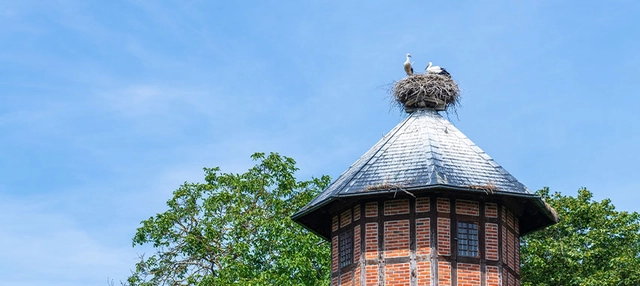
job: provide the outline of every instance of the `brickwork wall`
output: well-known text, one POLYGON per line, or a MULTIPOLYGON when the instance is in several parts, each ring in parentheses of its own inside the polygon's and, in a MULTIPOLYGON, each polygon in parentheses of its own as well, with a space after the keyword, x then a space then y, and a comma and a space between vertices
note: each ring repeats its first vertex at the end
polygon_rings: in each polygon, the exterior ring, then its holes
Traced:
POLYGON ((406 285, 410 285, 410 267, 409 263, 396 263, 394 264, 387 264, 385 270, 385 275, 386 285, 392 285, 396 286, 406 285))
POLYGON ((450 239, 451 235, 451 229, 450 231, 451 225, 449 218, 440 218, 440 216, 437 220, 437 230, 438 252, 439 255, 451 255, 450 239))
POLYGON ((506 264, 508 260, 508 256, 509 254, 507 251, 507 229, 505 225, 502 225, 502 232, 501 237, 502 235, 501 241, 502 241, 501 245, 502 261, 505 265, 506 264))
POLYGON ((429 261, 420 261, 416 263, 417 272, 417 285, 420 286, 424 286, 431 285, 431 262, 429 261))
POLYGON ((514 238, 514 234, 512 232, 508 231, 507 236, 507 242, 506 240, 508 254, 507 263, 508 267, 512 269, 515 269, 515 258, 514 251, 515 246, 514 242, 515 242, 514 238))
POLYGON ((428 197, 421 197, 416 199, 415 210, 416 213, 420 213, 429 212, 430 210, 430 198, 428 197))
POLYGON ((353 285, 353 273, 352 271, 348 271, 340 275, 340 285, 344 286, 346 285, 350 286, 353 285))
POLYGON ((430 218, 421 218, 416 220, 416 255, 428 255, 431 253, 430 234, 430 218))
POLYGON ((377 217, 378 215, 378 203, 376 202, 367 202, 365 206, 365 217, 377 217))
POLYGON ((506 286, 515 286, 515 280, 513 275, 508 272, 505 272, 505 274, 506 275, 502 276, 506 278, 503 278, 506 283, 502 283, 506 286))
POLYGON ((445 286, 451 285, 452 281, 451 272, 451 265, 449 262, 443 261, 438 261, 438 285, 447 285, 445 286))
POLYGON ((514 269, 517 274, 520 274, 520 240, 518 236, 516 234, 514 241, 514 255, 515 265, 515 269, 514 269))
POLYGON ((486 277, 486 286, 500 286, 499 272, 499 268, 496 266, 487 266, 486 269, 487 274, 486 277))
POLYGON ((518 218, 513 215, 507 208, 503 206, 501 219, 502 223, 502 262, 503 268, 502 285, 511 286, 519 285, 520 265, 520 251, 519 228, 519 223, 518 218))
POLYGON ((479 216, 479 204, 477 201, 461 200, 456 200, 456 214, 467 215, 475 216, 479 216))
POLYGON ((409 200, 407 199, 399 199, 397 200, 393 200, 385 201, 384 204, 384 215, 386 216, 404 214, 408 214, 409 212, 409 200))
POLYGON ((449 213, 450 211, 450 202, 448 198, 437 198, 437 210, 438 212, 449 213))
POLYGON ((494 223, 485 223, 485 253, 486 251, 485 259, 493 261, 499 261, 499 245, 498 228, 498 224, 494 223))
POLYGON ((458 286, 477 286, 481 285, 481 269, 479 264, 459 263, 457 265, 457 276, 458 286))
POLYGON ((351 224, 352 220, 352 216, 351 211, 350 209, 341 213, 340 218, 340 226, 341 228, 351 224))
POLYGON ((367 223, 365 226, 365 259, 376 259, 378 255, 378 224, 374 222, 372 223, 367 223))
POLYGON ((498 216, 498 208, 496 203, 486 203, 485 206, 485 216, 489 218, 497 218, 498 216))
POLYGON ((365 280, 366 286, 378 286, 379 284, 378 266, 376 265, 366 265, 365 270, 365 280))
POLYGON ((384 242, 385 256, 386 258, 397 257, 402 257, 409 256, 409 220, 398 220, 394 221, 388 221, 384 222, 384 242))
POLYGON ((353 230, 353 251, 354 249, 353 255, 353 259, 356 264, 360 261, 361 251, 361 229, 360 225, 356 225, 353 230))
POLYGON ((434 280, 439 285, 451 285, 455 280, 459 286, 481 285, 492 286, 519 285, 520 265, 518 218, 504 206, 490 202, 484 202, 465 199, 454 199, 434 196, 411 199, 393 199, 357 204, 332 216, 331 257, 332 285, 433 285, 434 280), (474 222, 480 227, 479 243, 483 243, 478 258, 458 256, 456 250, 457 221, 474 222), (353 264, 343 267, 339 267, 339 237, 345 231, 352 231, 353 239, 353 264), (430 208, 433 201, 435 208, 430 208), (415 249, 410 248, 413 242, 415 249))

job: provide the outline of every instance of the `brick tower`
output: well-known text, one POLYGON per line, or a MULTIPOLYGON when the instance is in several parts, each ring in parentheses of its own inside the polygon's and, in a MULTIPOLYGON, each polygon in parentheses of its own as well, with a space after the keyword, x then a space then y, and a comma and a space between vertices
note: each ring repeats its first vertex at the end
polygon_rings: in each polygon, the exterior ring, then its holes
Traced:
POLYGON ((519 244, 520 236, 557 222, 555 211, 507 172, 433 108, 408 109, 409 115, 359 159, 316 198, 294 215, 293 219, 318 235, 331 242, 331 285, 519 285, 520 275, 519 244))

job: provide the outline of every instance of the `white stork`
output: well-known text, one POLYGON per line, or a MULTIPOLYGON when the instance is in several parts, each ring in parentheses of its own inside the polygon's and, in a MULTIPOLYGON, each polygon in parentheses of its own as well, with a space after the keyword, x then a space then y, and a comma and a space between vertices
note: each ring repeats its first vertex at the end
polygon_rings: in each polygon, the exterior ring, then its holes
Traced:
POLYGON ((413 69, 412 64, 410 60, 411 56, 408 52, 406 55, 406 60, 404 63, 404 69, 407 75, 412 75, 413 73, 413 69))
POLYGON ((424 69, 426 70, 428 74, 436 74, 446 76, 450 78, 452 78, 451 77, 450 73, 445 70, 447 69, 442 68, 439 66, 432 66, 432 62, 429 62, 427 67, 424 69))

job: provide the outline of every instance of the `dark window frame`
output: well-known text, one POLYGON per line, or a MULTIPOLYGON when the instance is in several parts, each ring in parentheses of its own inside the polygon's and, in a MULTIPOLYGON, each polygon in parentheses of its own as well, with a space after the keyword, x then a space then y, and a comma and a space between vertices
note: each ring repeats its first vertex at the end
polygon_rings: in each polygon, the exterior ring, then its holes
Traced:
POLYGON ((353 263, 353 255, 354 251, 353 246, 353 229, 349 229, 339 234, 339 244, 338 248, 339 260, 339 268, 347 267, 353 263))
POLYGON ((463 257, 467 257, 476 258, 480 257, 480 241, 479 237, 480 227, 478 222, 470 221, 459 220, 456 222, 457 242, 457 256, 463 257))

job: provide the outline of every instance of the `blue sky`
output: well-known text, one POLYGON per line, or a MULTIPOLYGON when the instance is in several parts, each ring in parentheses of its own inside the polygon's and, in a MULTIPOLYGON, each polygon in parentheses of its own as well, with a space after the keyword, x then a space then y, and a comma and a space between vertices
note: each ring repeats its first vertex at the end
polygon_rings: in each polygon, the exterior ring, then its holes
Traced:
POLYGON ((388 84, 403 77, 404 54, 411 52, 417 71, 431 61, 448 69, 463 90, 462 106, 449 118, 466 135, 533 191, 545 186, 572 196, 583 185, 593 191, 597 199, 610 198, 619 210, 640 211, 640 183, 637 179, 640 154, 640 102, 638 98, 640 69, 640 3, 633 1, 467 1, 288 1, 49 1, 4 1, 0 7, 0 263, 2 285, 107 285, 107 278, 125 279, 139 254, 151 251, 150 247, 131 248, 131 239, 140 221, 165 210, 164 203, 183 181, 201 181, 203 167, 219 166, 226 172, 240 172, 253 165, 248 156, 256 151, 277 152, 297 159, 300 179, 327 174, 335 178, 403 118, 404 113, 392 107, 387 93, 388 84))

